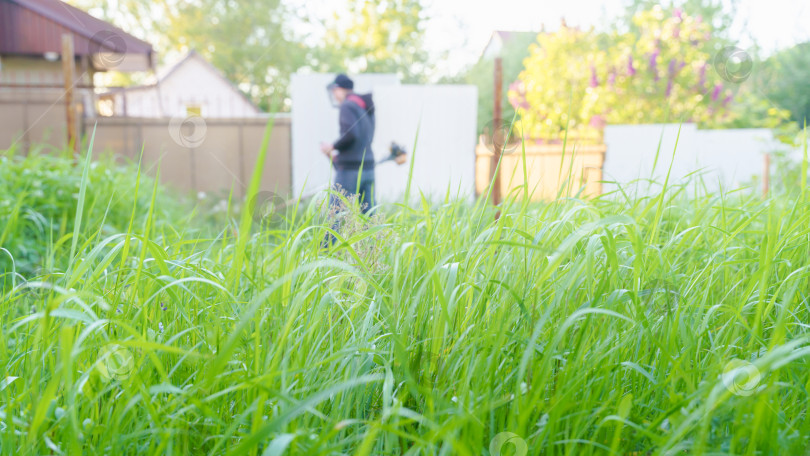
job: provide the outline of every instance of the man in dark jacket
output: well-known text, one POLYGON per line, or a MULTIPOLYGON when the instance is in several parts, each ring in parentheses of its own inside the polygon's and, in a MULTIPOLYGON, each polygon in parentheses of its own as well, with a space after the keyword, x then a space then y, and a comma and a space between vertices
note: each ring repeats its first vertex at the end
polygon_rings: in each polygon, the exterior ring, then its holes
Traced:
MULTIPOLYGON (((371 146, 375 129, 375 109, 371 94, 362 95, 354 94, 354 82, 344 74, 340 74, 327 87, 330 94, 339 104, 340 138, 333 143, 322 143, 321 150, 332 162, 336 170, 335 186, 340 186, 348 196, 358 193, 362 211, 367 214, 374 206, 374 157, 371 146)), ((330 198, 330 206, 337 203, 335 196, 330 198)))

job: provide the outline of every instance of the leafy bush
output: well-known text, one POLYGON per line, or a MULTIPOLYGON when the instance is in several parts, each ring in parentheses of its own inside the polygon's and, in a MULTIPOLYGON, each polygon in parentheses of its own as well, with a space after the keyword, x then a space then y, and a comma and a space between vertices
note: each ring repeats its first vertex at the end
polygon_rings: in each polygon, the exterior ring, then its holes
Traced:
MULTIPOLYGON (((83 159, 76 161, 64 153, 47 153, 42 149, 36 149, 26 156, 13 149, 0 152, 0 246, 8 252, 0 252, 0 272, 6 280, 12 270, 24 276, 35 275, 44 268, 52 270, 64 267, 72 236, 84 166, 83 159)), ((111 157, 102 157, 90 164, 80 243, 95 235, 104 236, 127 231, 131 218, 136 227, 143 224, 151 204, 154 180, 141 174, 138 188, 138 168, 132 165, 116 165, 111 157)), ((176 222, 191 213, 190 206, 175 199, 161 196, 157 199, 155 219, 159 229, 183 225, 176 222)))
POLYGON ((757 84, 761 84, 760 89, 772 103, 788 110, 792 119, 800 126, 804 126, 806 121, 810 121, 810 42, 806 42, 778 52, 771 56, 764 62, 763 71, 758 72, 757 84))

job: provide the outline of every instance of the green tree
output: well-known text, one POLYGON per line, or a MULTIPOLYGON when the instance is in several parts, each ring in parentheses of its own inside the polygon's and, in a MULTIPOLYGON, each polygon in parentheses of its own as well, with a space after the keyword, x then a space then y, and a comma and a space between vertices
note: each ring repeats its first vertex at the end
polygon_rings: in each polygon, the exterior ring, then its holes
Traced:
POLYGON ((166 44, 162 39, 166 24, 165 18, 170 12, 170 4, 166 2, 154 2, 147 0, 65 0, 70 4, 89 13, 93 16, 113 24, 130 34, 161 48, 166 44))
MULTIPOLYGON (((76 6, 112 23, 124 30, 153 44, 165 65, 167 56, 175 58, 190 50, 196 50, 263 109, 269 109, 272 98, 287 101, 290 74, 306 62, 307 56, 306 49, 286 25, 292 14, 280 0, 259 0, 234 2, 230 0, 205 0, 152 2, 148 0, 116 0, 113 8, 107 0, 71 0, 76 6)), ((135 77, 118 77, 118 81, 139 80, 135 77)), ((281 108, 290 107, 288 103, 281 108)))
MULTIPOLYGON (((170 43, 166 40, 165 33, 167 24, 165 19, 170 12, 167 2, 151 2, 147 0, 66 0, 66 2, 98 18, 106 21, 125 31, 129 34, 152 44, 157 52, 165 49, 170 43)), ((150 75, 142 73, 126 73, 111 71, 109 72, 96 74, 96 83, 105 86, 125 86, 145 83, 150 75)), ((162 57, 161 52, 157 53, 158 58, 162 57)))
POLYGON ((424 46, 424 23, 426 17, 420 0, 347 0, 345 6, 326 23, 327 30, 323 45, 314 50, 311 65, 314 69, 321 71, 336 71, 384 73, 396 73, 406 82, 423 82, 426 78, 429 67, 430 57, 424 46))
POLYGON ((229 0, 197 0, 193 2, 180 2, 167 21, 166 36, 175 49, 195 49, 251 97, 263 109, 268 110, 272 99, 279 101, 287 100, 290 75, 306 61, 306 50, 300 42, 295 39, 292 31, 286 29, 285 20, 290 15, 280 0, 256 0, 236 3, 229 0))
POLYGON ((778 52, 773 55, 764 62, 755 74, 755 82, 767 99, 778 107, 788 110, 792 119, 802 127, 806 120, 810 120, 810 42, 806 42, 778 52))
POLYGON ((706 43, 709 49, 718 49, 731 43, 728 36, 729 30, 734 20, 733 12, 737 10, 739 0, 671 0, 664 2, 657 0, 626 0, 625 14, 614 24, 622 31, 639 32, 638 28, 634 23, 633 19, 636 15, 645 11, 649 11, 656 7, 660 7, 668 15, 673 15, 679 12, 705 23, 710 27, 711 37, 706 43))

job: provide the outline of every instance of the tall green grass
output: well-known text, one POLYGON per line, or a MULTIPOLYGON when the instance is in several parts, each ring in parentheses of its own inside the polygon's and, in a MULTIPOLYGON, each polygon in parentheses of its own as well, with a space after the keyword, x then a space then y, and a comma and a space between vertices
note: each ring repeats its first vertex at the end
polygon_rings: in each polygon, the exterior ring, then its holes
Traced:
MULTIPOLYGON (((284 223, 249 227, 250 213, 210 238, 171 224, 157 184, 103 183, 113 168, 90 164, 78 250, 67 268, 42 276, 6 273, 0 306, 0 452, 25 454, 506 455, 526 447, 528 454, 805 454, 809 446, 808 279, 810 264, 810 207, 804 197, 773 196, 766 200, 748 191, 688 194, 689 184, 670 186, 652 197, 611 194, 597 199, 562 198, 542 205, 528 204, 509 195, 499 208, 466 202, 449 194, 440 200, 386 206, 368 229, 340 233, 336 246, 324 252, 320 244, 329 225, 319 204, 299 202, 286 210, 284 223), (497 448, 507 431, 513 442, 497 448), (102 228, 113 219, 116 232, 102 228)), ((2 211, 3 245, 17 262, 31 233, 51 233, 38 238, 49 252, 66 250, 77 205, 71 200, 44 218, 58 230, 37 231, 27 210, 35 205, 33 180, 21 174, 7 186, 16 209, 2 211)), ((41 156, 37 173, 52 174, 52 185, 80 186, 81 169, 51 168, 51 160, 41 156)))
MULTIPOLYGON (((125 231, 131 219, 140 226, 144 222, 151 196, 151 179, 140 174, 136 165, 117 165, 110 155, 99 155, 89 167, 74 161, 71 154, 43 147, 36 147, 25 156, 16 148, 0 152, 0 225, 0 245, 14 254, 0 253, 0 270, 8 272, 12 270, 27 277, 51 270, 67 268, 74 238, 79 245, 125 231), (84 219, 77 236, 73 237, 80 200, 84 205, 82 213, 84 219), (81 198, 82 182, 86 183, 85 197, 81 198), (139 186, 147 188, 138 193, 139 186)), ((193 207, 187 199, 166 193, 159 195, 158 217, 160 230, 184 227, 184 221, 193 215, 193 207)), ((11 275, 7 274, 4 280, 11 280, 11 275)))

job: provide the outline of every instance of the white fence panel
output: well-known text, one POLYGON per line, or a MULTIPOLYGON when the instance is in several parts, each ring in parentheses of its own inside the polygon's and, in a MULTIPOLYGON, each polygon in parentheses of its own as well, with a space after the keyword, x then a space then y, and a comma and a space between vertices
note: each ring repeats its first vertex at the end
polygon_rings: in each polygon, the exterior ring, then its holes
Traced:
MULTIPOLYGON (((376 109, 376 132, 372 147, 377 161, 388 156, 391 142, 395 141, 408 151, 411 159, 415 159, 412 184, 412 197, 420 191, 433 196, 443 196, 449 187, 453 195, 470 196, 474 194, 477 94, 475 86, 451 85, 400 85, 395 75, 366 74, 353 77, 356 93, 373 92, 376 109)), ((320 142, 333 142, 338 136, 338 110, 330 105, 325 87, 335 76, 326 74, 294 75, 292 81, 292 191, 306 195, 324 188, 331 182, 333 168, 320 151, 320 142)), ((379 201, 393 201, 404 195, 410 163, 400 166, 390 162, 376 167, 376 196, 379 201)))
MULTIPOLYGON (((764 154, 784 148, 768 129, 698 130, 695 124, 653 124, 649 125, 618 125, 606 127, 604 137, 607 148, 603 170, 603 180, 617 182, 627 189, 646 193, 659 191, 671 164, 670 183, 675 185, 684 182, 691 173, 699 172, 708 190, 729 189, 739 188, 764 173, 764 154), (640 179, 653 179, 655 183, 639 182, 633 185, 629 184, 640 179)), ((605 183, 603 187, 604 193, 617 190, 617 184, 605 183)))
MULTIPOLYGON (((320 152, 320 142, 333 142, 339 138, 338 109, 332 106, 327 95, 326 87, 334 78, 335 74, 294 74, 291 79, 292 115, 291 137, 292 145, 292 189, 295 195, 312 193, 329 185, 332 167, 328 160, 320 152)), ((363 74, 359 75, 350 75, 355 84, 355 91, 359 93, 376 92, 379 87, 399 84, 399 78, 393 74, 363 74)), ((377 100, 375 95, 375 105, 377 100)))
MULTIPOLYGON (((373 147, 378 160, 386 156, 393 140, 409 151, 409 159, 414 160, 411 196, 418 195, 419 191, 436 198, 445 195, 449 189, 451 195, 467 198, 474 196, 477 95, 476 86, 449 85, 421 86, 417 85, 405 85, 398 87, 380 87, 374 95, 378 101, 377 130, 373 147)), ((410 163, 400 166, 390 163, 377 166, 376 176, 377 194, 382 201, 399 200, 406 188, 410 163)))

